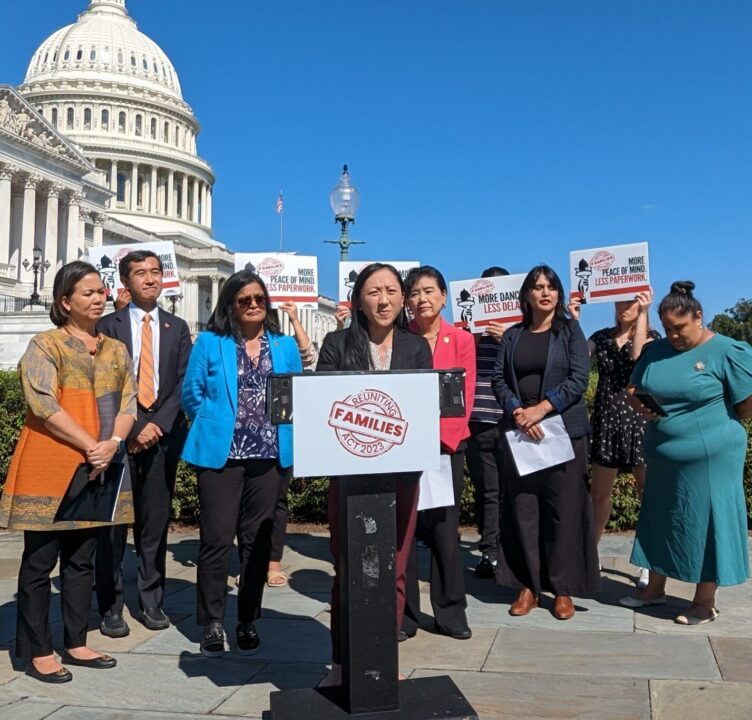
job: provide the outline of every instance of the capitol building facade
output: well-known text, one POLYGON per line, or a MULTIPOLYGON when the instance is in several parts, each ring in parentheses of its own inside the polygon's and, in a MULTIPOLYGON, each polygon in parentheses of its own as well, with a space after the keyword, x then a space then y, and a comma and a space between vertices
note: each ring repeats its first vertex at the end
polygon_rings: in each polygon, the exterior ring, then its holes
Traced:
MULTIPOLYGON (((54 272, 64 263, 86 255, 91 246, 171 240, 175 247, 182 294, 174 310, 188 321, 194 332, 203 328, 216 302, 221 284, 234 270, 234 255, 212 233, 214 174, 210 165, 198 155, 199 124, 182 95, 178 74, 167 56, 155 42, 139 31, 123 0, 92 0, 74 23, 52 33, 33 54, 23 83, 17 88, 0 84, 0 314, 0 366, 14 365, 32 334, 50 326, 43 300, 50 297, 54 272), (33 262, 36 248, 40 304, 29 303, 34 281, 33 262)), ((334 303, 321 298, 318 311, 301 311, 302 321, 317 346, 334 324, 334 303)))

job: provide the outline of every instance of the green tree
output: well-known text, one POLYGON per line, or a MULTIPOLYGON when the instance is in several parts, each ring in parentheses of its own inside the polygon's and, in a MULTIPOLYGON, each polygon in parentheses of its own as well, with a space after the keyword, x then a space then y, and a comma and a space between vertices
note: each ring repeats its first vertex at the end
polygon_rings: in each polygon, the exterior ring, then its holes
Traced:
POLYGON ((752 344, 752 299, 740 299, 734 307, 726 309, 724 313, 721 313, 715 316, 709 325, 711 330, 735 339, 745 341, 752 344))

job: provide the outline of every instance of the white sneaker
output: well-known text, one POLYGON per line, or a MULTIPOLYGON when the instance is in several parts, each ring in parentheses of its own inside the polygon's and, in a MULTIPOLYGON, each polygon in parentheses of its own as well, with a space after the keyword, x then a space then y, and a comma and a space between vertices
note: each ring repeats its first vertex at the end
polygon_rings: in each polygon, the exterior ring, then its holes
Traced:
POLYGON ((639 570, 639 578, 636 586, 640 589, 644 589, 648 585, 649 581, 650 572, 648 568, 642 567, 639 570))

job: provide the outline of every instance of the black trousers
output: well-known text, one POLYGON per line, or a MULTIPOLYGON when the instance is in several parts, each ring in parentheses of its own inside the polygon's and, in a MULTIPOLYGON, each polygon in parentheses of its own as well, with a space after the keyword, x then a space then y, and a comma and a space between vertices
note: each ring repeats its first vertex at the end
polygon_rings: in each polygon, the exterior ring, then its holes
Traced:
POLYGON ((284 486, 281 492, 274 518, 271 545, 271 551, 270 562, 281 562, 283 555, 286 538, 286 534, 288 519, 288 493, 290 474, 288 473, 285 478, 284 486))
MULTIPOLYGON (((449 633, 465 628, 468 624, 465 611, 467 607, 463 567, 459 543, 459 529, 460 507, 464 481, 464 450, 451 454, 451 464, 455 504, 449 507, 435 508, 421 512, 421 539, 425 540, 431 550, 430 597, 437 631, 449 633)), ((417 545, 413 543, 406 575, 406 606, 402 629, 411 636, 419 628, 420 608, 420 598, 418 580, 417 545)))
POLYGON ((94 575, 94 556, 99 528, 58 531, 25 531, 24 536, 24 548, 18 578, 16 656, 27 660, 52 654, 53 646, 49 620, 51 593, 50 575, 59 559, 60 563, 61 602, 64 631, 64 648, 69 649, 86 645, 88 619, 94 575))
POLYGON ((517 473, 511 453, 507 446, 508 461, 503 488, 501 543, 502 553, 497 571, 497 583, 513 587, 525 586, 537 594, 544 590, 559 595, 587 596, 599 590, 600 576, 588 484, 588 437, 572 438, 575 457, 568 462, 520 477, 517 473))
POLYGON ((230 460, 221 470, 199 469, 198 482, 200 505, 200 540, 197 576, 197 621, 201 626, 211 622, 224 622, 227 580, 233 540, 237 536, 240 560, 240 583, 238 601, 238 621, 243 622, 254 622, 259 615, 271 550, 272 527, 280 495, 287 482, 288 471, 280 467, 275 460, 230 460))
POLYGON ((498 554, 500 523, 501 482, 504 452, 503 445, 505 441, 498 423, 470 422, 471 435, 467 442, 466 457, 468 469, 475 491, 475 511, 480 537, 479 549, 483 555, 487 555, 493 560, 497 559, 498 554))
MULTIPOLYGON (((185 434, 182 427, 166 434, 152 447, 140 453, 128 455, 133 488, 135 522, 133 528, 133 537, 138 560, 137 590, 140 609, 162 607, 166 580, 167 537, 179 455, 184 441, 185 434)), ((123 613, 124 595, 122 565, 127 542, 127 525, 120 525, 101 529, 96 556, 96 588, 99 614, 123 613)))

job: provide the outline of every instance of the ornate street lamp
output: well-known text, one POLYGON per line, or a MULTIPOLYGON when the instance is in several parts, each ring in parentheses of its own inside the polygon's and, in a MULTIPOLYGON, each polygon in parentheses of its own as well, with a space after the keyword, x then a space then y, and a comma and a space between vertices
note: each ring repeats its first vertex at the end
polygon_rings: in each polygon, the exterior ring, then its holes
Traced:
POLYGON ((325 242, 340 245, 340 261, 348 261, 349 253, 349 247, 353 244, 364 244, 364 242, 349 239, 348 226, 355 223, 355 215, 358 209, 360 200, 359 194, 355 186, 351 183, 347 165, 345 164, 338 183, 332 190, 330 194, 330 204, 335 216, 335 222, 341 225, 341 234, 339 240, 325 242))
POLYGON ((34 246, 33 251, 33 261, 30 263, 28 259, 24 259, 22 264, 25 270, 31 270, 34 276, 33 285, 33 291, 30 297, 31 305, 40 305, 40 297, 38 293, 38 277, 41 270, 47 271, 51 266, 49 260, 42 261, 42 252, 40 248, 34 246))
POLYGON ((169 296, 168 299, 171 304, 171 310, 172 314, 175 314, 176 308, 176 303, 183 299, 183 295, 180 293, 178 294, 169 296))

